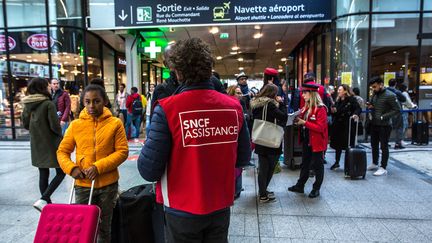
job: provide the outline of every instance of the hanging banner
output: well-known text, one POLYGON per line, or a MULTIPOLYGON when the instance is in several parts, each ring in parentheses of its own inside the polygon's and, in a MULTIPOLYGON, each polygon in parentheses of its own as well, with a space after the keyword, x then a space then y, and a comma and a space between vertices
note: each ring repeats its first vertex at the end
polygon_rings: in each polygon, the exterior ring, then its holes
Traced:
POLYGON ((395 79, 396 77, 396 72, 385 72, 384 75, 384 84, 387 88, 389 84, 389 82, 390 79, 395 79))
POLYGON ((303 22, 330 22, 332 1, 328 0, 257 0, 253 1, 231 0, 219 1, 209 0, 197 1, 181 0, 153 1, 131 0, 115 0, 115 23, 116 27, 174 26, 188 26, 228 24, 278 23, 303 22))
POLYGON ((352 84, 352 72, 342 72, 341 75, 341 84, 345 84, 351 86, 352 84))
MULTIPOLYGON (((40 51, 47 50, 48 48, 48 39, 47 34, 33 34, 27 38, 27 43, 29 47, 35 50, 40 51)), ((54 44, 54 39, 52 38, 50 38, 50 42, 51 48, 54 44)))
MULTIPOLYGON (((0 50, 1 52, 5 52, 6 50, 6 36, 4 35, 0 35, 0 50)), ((16 42, 13 38, 9 36, 8 39, 9 49, 10 51, 14 49, 16 46, 16 42)))

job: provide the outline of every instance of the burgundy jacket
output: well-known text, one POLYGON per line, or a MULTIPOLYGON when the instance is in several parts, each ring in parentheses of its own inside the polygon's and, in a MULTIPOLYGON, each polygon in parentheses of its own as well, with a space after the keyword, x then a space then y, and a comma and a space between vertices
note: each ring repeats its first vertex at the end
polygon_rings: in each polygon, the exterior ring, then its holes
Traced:
POLYGON ((61 112, 61 116, 58 115, 60 121, 68 122, 70 118, 71 106, 71 102, 70 97, 68 93, 60 89, 56 91, 53 96, 53 102, 55 103, 57 110, 57 112, 61 112))

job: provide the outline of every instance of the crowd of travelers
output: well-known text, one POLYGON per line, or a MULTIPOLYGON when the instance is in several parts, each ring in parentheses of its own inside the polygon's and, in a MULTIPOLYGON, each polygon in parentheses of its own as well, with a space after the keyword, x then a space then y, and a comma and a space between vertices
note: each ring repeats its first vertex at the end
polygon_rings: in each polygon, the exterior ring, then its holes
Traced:
POLYGON ((417 108, 408 95, 406 85, 390 79, 388 89, 380 77, 370 79, 371 97, 367 103, 360 97, 359 90, 344 84, 326 89, 318 83, 313 72, 304 74, 304 82, 297 88, 284 80, 280 81, 278 70, 271 68, 264 69, 263 87, 259 90, 249 87, 247 74, 242 73, 237 76, 237 84, 225 89, 212 69, 214 63, 209 46, 199 39, 193 38, 167 46, 164 55, 164 64, 170 71, 170 77, 156 87, 151 84, 146 95, 139 95, 137 87, 131 87, 128 94, 125 84, 121 84, 112 106, 105 90, 103 80, 99 79, 92 80, 80 94, 69 93, 60 88, 60 81, 34 78, 28 83, 27 96, 23 99, 24 109, 22 116, 25 128, 31 132, 31 164, 39 169, 40 198, 32 205, 40 211, 48 204, 52 203, 51 196, 67 174, 74 178, 76 203, 84 204, 88 201, 90 187, 94 181, 93 203, 99 206, 102 212, 99 229, 98 242, 110 242, 111 232, 111 221, 118 194, 119 166, 128 158, 128 139, 137 139, 144 129, 146 138, 137 162, 139 173, 145 180, 156 183, 156 202, 164 207, 166 235, 168 242, 190 242, 191 238, 199 242, 227 242, 231 207, 242 191, 241 176, 244 168, 250 166, 252 150, 258 155, 258 202, 263 203, 276 202, 275 192, 269 191, 269 185, 283 151, 281 143, 273 146, 251 142, 260 120, 281 127, 285 127, 288 119, 296 110, 300 112, 294 120, 295 126, 299 127, 299 136, 302 146, 302 166, 297 183, 287 188, 289 192, 304 193, 307 179, 316 177, 308 197, 313 198, 319 197, 324 177, 325 152, 329 147, 335 150, 336 158, 330 169, 339 170, 342 152, 355 145, 356 130, 347 128, 352 124, 360 123, 358 134, 369 134, 374 159, 367 169, 376 170, 374 175, 379 176, 387 174, 389 151, 389 139, 392 128, 397 132, 395 149, 405 148, 402 141, 407 127, 407 117, 400 109, 417 108), (49 182, 50 168, 55 169, 57 175, 49 182), (382 152, 380 161, 379 148, 382 152))

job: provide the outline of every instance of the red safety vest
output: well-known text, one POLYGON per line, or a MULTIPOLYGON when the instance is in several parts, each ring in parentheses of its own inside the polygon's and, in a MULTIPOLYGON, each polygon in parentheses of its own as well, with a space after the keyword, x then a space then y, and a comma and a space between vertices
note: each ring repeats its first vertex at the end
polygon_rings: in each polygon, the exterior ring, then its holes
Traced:
POLYGON ((213 90, 189 90, 159 101, 160 105, 165 112, 172 139, 171 157, 163 177, 157 184, 156 194, 157 202, 162 203, 168 207, 194 214, 205 215, 229 207, 233 204, 234 190, 234 172, 237 156, 238 138, 243 122, 243 115, 242 108, 238 100, 213 90))

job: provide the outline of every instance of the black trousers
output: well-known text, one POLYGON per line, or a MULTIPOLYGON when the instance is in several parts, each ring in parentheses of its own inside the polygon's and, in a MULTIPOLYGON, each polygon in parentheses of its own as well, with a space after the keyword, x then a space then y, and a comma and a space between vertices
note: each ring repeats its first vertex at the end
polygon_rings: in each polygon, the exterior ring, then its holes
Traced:
POLYGON ((49 179, 50 169, 48 168, 39 168, 39 187, 41 195, 41 199, 46 201, 51 204, 51 200, 50 198, 52 194, 58 187, 61 183, 65 176, 65 174, 62 170, 61 168, 55 168, 56 172, 56 175, 50 183, 49 184, 49 179))
POLYGON ((345 151, 345 154, 347 150, 337 149, 335 150, 336 154, 335 162, 338 164, 339 164, 341 157, 343 151, 345 151))
POLYGON ((179 216, 169 213, 165 213, 166 227, 167 237, 169 243, 228 243, 228 232, 230 220, 230 210, 227 209, 223 211, 215 214, 197 217, 185 217, 179 216))
POLYGON ((259 191, 259 195, 262 197, 267 196, 267 188, 271 180, 274 173, 275 167, 280 155, 271 154, 265 155, 258 154, 259 163, 258 180, 259 191))
POLYGON ((381 147, 382 154, 381 165, 385 170, 386 168, 388 163, 389 155, 389 147, 388 149, 389 138, 392 130, 391 126, 378 126, 372 125, 371 128, 371 141, 372 153, 373 163, 378 166, 379 154, 379 148, 381 147))
POLYGON ((313 185, 313 190, 320 190, 324 177, 324 165, 323 152, 312 152, 312 148, 305 143, 303 143, 303 149, 302 162, 300 176, 296 185, 303 188, 309 178, 309 171, 312 170, 315 172, 315 181, 313 185))

